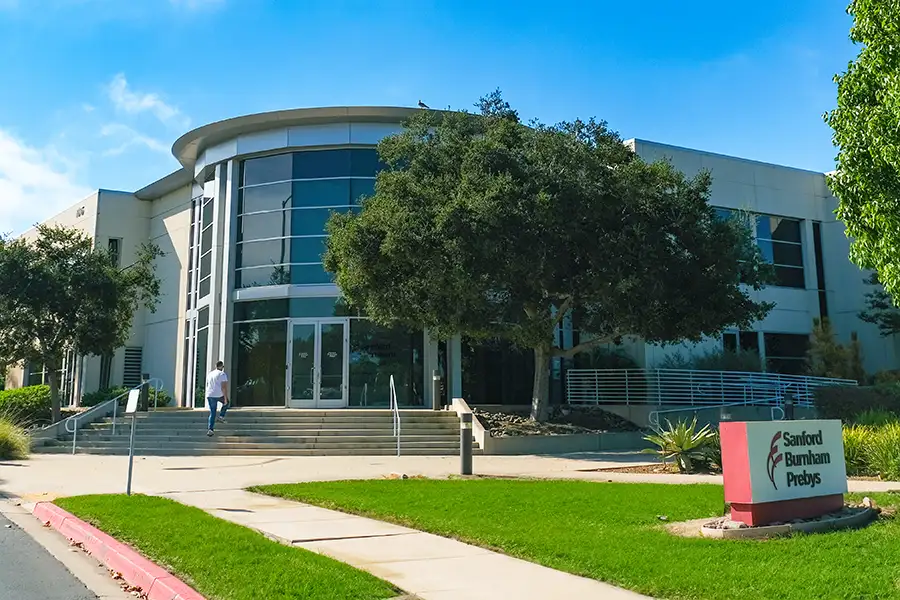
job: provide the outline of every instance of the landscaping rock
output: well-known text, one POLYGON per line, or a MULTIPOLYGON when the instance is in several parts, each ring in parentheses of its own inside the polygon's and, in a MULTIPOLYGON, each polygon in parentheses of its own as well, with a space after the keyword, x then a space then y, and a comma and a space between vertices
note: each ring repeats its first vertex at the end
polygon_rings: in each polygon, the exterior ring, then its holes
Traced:
POLYGON ((540 435, 592 434, 610 432, 638 431, 638 426, 614 414, 595 407, 570 406, 554 407, 547 422, 539 423, 531 420, 528 415, 511 412, 489 411, 473 407, 473 412, 493 437, 540 435))

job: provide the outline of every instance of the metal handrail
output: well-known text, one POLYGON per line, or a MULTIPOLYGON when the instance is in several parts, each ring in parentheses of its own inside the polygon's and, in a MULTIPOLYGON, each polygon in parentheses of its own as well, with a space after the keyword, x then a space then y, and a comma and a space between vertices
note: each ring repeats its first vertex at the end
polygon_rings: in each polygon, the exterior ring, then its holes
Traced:
MULTIPOLYGON (((698 406, 670 409, 651 411, 648 416, 648 421, 652 429, 659 430, 660 426, 659 419, 659 414, 670 413, 691 412, 696 413, 702 410, 729 408, 741 406, 751 406, 761 404, 768 405, 767 401, 751 401, 749 402, 741 402, 708 406, 698 406)), ((782 406, 775 405, 769 405, 771 421, 782 420, 785 418, 785 412, 782 406), (780 416, 776 418, 776 411, 780 413, 780 416)))
POLYGON ((64 420, 64 427, 66 432, 73 434, 72 451, 73 456, 76 452, 77 444, 77 433, 81 420, 90 415, 108 410, 109 406, 112 405, 112 435, 115 436, 118 405, 120 400, 128 395, 132 390, 139 390, 146 385, 149 390, 154 390, 154 410, 157 410, 159 393, 161 391, 163 382, 160 378, 152 378, 143 382, 138 386, 131 388, 111 399, 94 406, 85 411, 69 417, 64 420))
POLYGON ((393 434, 396 438, 397 444, 397 456, 400 457, 400 445, 401 423, 398 400, 397 397, 393 375, 391 375, 389 380, 390 398, 390 403, 393 419, 393 434))

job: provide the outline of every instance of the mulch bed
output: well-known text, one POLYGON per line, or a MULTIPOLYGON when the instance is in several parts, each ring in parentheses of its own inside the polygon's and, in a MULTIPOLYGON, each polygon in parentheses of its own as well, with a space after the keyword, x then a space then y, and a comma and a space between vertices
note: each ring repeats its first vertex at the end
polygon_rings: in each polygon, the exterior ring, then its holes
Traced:
POLYGON ((473 411, 479 420, 490 432, 492 437, 502 437, 536 435, 597 434, 597 433, 638 431, 638 427, 633 423, 614 414, 598 408, 588 407, 564 406, 566 407, 554 407, 547 422, 539 423, 531 420, 528 415, 509 412, 489 411, 475 407, 473 411))

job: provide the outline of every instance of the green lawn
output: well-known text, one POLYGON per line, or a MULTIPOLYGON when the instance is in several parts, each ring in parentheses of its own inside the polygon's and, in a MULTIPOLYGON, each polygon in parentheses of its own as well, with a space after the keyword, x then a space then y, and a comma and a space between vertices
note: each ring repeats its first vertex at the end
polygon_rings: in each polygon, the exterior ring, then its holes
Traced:
POLYGON ((301 599, 308 600, 382 599, 396 597, 400 593, 386 582, 335 560, 301 549, 289 547, 267 539, 259 533, 214 517, 201 510, 166 499, 146 496, 97 495, 58 499, 57 504, 121 541, 128 543, 152 560, 170 571, 211 600, 261 600, 301 599))
MULTIPOLYGON (((338 482, 267 486, 253 489, 260 492, 389 521, 494 549, 561 570, 606 581, 659 598, 684 599, 756 599, 803 600, 829 598, 864 599, 900 598, 900 521, 884 520, 862 530, 759 541, 730 541, 678 538, 667 533, 659 516, 665 515, 670 522, 723 514, 723 494, 721 486, 592 483, 567 481, 469 480, 425 480, 412 479, 338 482)), ((871 494, 883 506, 898 504, 900 496, 871 494)))

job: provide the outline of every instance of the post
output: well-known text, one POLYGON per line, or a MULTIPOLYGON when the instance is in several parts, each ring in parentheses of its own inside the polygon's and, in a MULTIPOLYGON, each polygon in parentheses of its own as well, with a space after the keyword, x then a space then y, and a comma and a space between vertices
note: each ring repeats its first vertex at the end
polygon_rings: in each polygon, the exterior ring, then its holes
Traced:
POLYGON ((472 427, 473 425, 473 414, 467 412, 460 415, 460 437, 461 475, 472 475, 473 471, 472 463, 473 441, 472 427))
POLYGON ((785 420, 794 420, 794 403, 793 394, 790 390, 786 390, 784 397, 784 403, 785 401, 784 412, 785 420))
POLYGON ((128 468, 126 490, 126 495, 131 496, 132 477, 133 469, 134 445, 136 422, 136 413, 138 409, 138 405, 140 400, 141 391, 137 390, 130 390, 125 410, 125 414, 131 417, 131 429, 129 445, 129 453, 128 468))
POLYGON ((443 404, 441 396, 441 378, 438 370, 434 370, 433 373, 432 405, 433 410, 438 411, 442 410, 443 404))
POLYGON ((131 413, 131 427, 129 447, 129 456, 127 480, 126 493, 127 497, 131 495, 132 479, 133 468, 134 448, 135 431, 136 413, 131 413))
POLYGON ((149 410, 149 383, 150 375, 146 373, 142 373, 141 380, 139 410, 145 412, 149 410))

